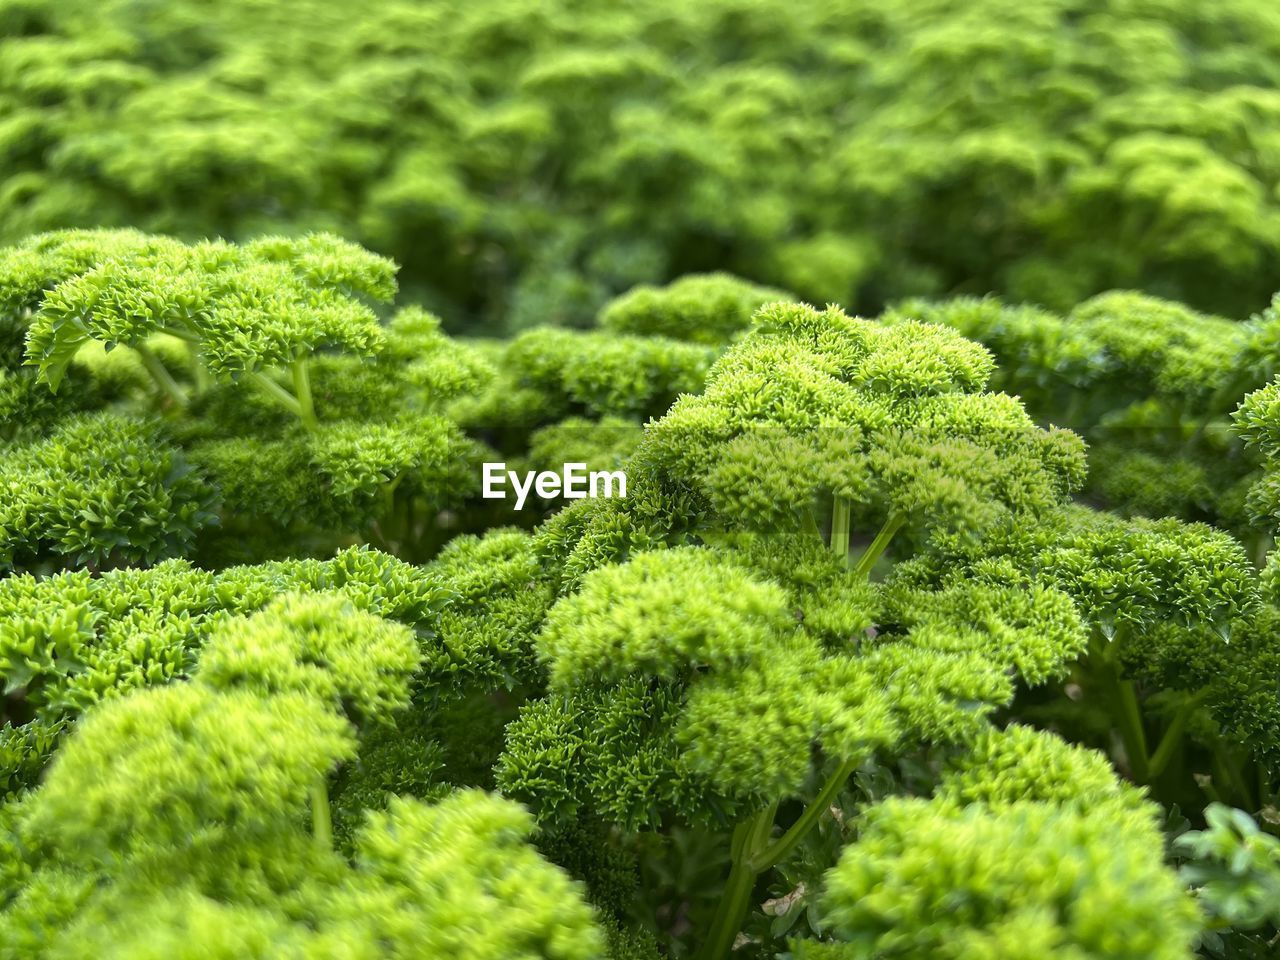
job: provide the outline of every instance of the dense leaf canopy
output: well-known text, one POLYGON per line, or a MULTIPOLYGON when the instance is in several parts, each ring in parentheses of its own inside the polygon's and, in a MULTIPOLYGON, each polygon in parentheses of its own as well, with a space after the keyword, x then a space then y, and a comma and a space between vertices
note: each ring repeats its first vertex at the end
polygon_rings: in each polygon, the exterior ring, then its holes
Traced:
POLYGON ((847 0, 795 5, 776 0, 397 0, 357 6, 332 0, 0 0, 0 960, 1213 960, 1273 958, 1280 929, 1280 79, 1280 7, 1262 0, 847 0), (571 466, 625 474, 626 485, 576 499, 533 482, 571 466), (488 491, 489 466, 535 490, 516 505, 488 491))
POLYGON ((520 328, 546 320, 584 323, 613 292, 699 270, 727 269, 815 300, 868 310, 900 296, 996 292, 1063 310, 1108 287, 1134 287, 1238 316, 1269 297, 1280 258, 1280 17, 1266 0, 917 0, 897 4, 852 0, 798 6, 773 0, 644 0, 635 4, 393 1, 353 15, 339 0, 141 4, 128 0, 4 0, 0 146, 0 240, 63 226, 127 225, 197 238, 333 229, 405 264, 404 281, 459 327, 520 328))

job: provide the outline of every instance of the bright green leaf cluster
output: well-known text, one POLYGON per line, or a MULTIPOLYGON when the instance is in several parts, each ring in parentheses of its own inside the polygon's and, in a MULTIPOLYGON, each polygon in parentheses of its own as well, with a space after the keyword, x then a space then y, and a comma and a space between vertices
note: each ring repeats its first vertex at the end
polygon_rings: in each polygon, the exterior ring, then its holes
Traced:
POLYGON ((354 839, 354 864, 328 850, 328 804, 324 785, 336 764, 354 759, 358 742, 345 714, 383 720, 408 703, 407 681, 419 659, 411 633, 330 596, 292 597, 246 620, 225 622, 209 642, 208 665, 191 681, 136 693, 90 710, 53 764, 44 783, 22 806, 12 824, 30 870, 0 890, 0 957, 60 956, 86 951, 114 956, 188 955, 182 938, 208 931, 217 955, 298 957, 464 955, 479 958, 509 957, 513 944, 532 955, 570 960, 600 956, 603 938, 574 884, 525 845, 533 820, 515 804, 475 791, 453 794, 434 805, 394 798, 384 812, 371 812, 354 839), (314 841, 304 833, 308 810, 314 841), (128 911, 127 930, 115 921, 128 911))
POLYGON ((539 653, 551 664, 550 681, 553 689, 565 689, 594 679, 614 683, 637 673, 671 681, 703 670, 718 670, 767 660, 772 635, 788 626, 787 593, 778 586, 757 581, 709 551, 687 548, 639 554, 626 565, 602 568, 586 577, 580 591, 556 604, 543 625, 539 641, 539 653))
POLYGON ((225 690, 206 684, 176 684, 144 691, 104 704, 90 713, 59 752, 31 806, 29 826, 42 841, 53 844, 71 864, 109 864, 116 857, 137 858, 222 854, 223 844, 267 842, 304 805, 312 784, 340 761, 355 755, 355 739, 346 721, 325 704, 299 692, 267 697, 250 690, 225 690))
POLYGON ((976 577, 995 582, 1038 580, 1054 586, 1072 598, 1087 622, 1109 634, 1121 625, 1138 628, 1164 623, 1201 624, 1225 629, 1258 602, 1257 579, 1240 544, 1229 535, 1202 524, 1188 524, 1173 520, 1123 519, 1078 505, 1044 515, 1038 525, 1006 525, 977 545, 962 540, 938 541, 938 553, 922 557, 905 578, 923 577, 929 583, 976 577))
POLYGON ((755 312, 767 303, 787 299, 783 291, 755 285, 726 274, 713 273, 702 275, 687 275, 665 286, 639 285, 606 305, 600 313, 599 326, 614 333, 659 336, 716 346, 727 343, 746 330, 755 312))
POLYGON ((994 385, 1020 396, 1038 421, 1056 423, 1080 432, 1092 447, 1090 490, 1105 506, 1124 513, 1155 517, 1172 516, 1221 524, 1256 543, 1243 502, 1256 465, 1231 431, 1228 415, 1247 391, 1261 387, 1275 371, 1269 358, 1276 335, 1275 310, 1266 311, 1247 324, 1201 313, 1179 303, 1130 291, 1113 291, 1090 298, 1062 316, 1028 305, 1007 305, 994 298, 962 298, 933 302, 911 300, 898 305, 881 318, 891 323, 918 316, 950 326, 991 348, 1000 364, 994 385))
POLYGON ((424 651, 422 682, 435 693, 460 694, 473 689, 493 690, 540 684, 545 674, 534 654, 534 636, 555 596, 527 533, 510 529, 492 529, 482 538, 463 536, 450 541, 428 569, 454 597, 438 619, 435 639, 424 651))
POLYGON ((6 696, 20 701, 24 709, 50 721, 77 714, 90 705, 133 689, 187 676, 209 634, 230 614, 247 614, 268 605, 282 594, 300 591, 339 594, 358 609, 410 625, 425 633, 430 630, 448 595, 437 579, 393 557, 353 548, 328 561, 296 560, 207 573, 175 560, 150 569, 110 571, 97 578, 87 573, 66 573, 44 579, 15 575, 0 581, 0 668, 6 696))
POLYGON ((135 346, 162 332, 190 341, 214 376, 229 376, 287 364, 324 347, 338 347, 355 353, 372 354, 384 340, 375 316, 355 295, 386 301, 395 294, 394 264, 335 237, 318 233, 301 239, 265 238, 240 246, 212 240, 190 246, 163 237, 147 238, 120 255, 118 234, 105 233, 98 251, 80 257, 96 237, 73 233, 38 237, 7 253, 5 287, 12 302, 36 305, 27 337, 27 356, 55 392, 71 359, 88 340, 135 346), (74 253, 66 254, 59 245, 70 240, 74 253))
POLYGON ((509 730, 498 783, 552 821, 575 815, 585 807, 634 828, 655 824, 667 808, 696 821, 721 805, 775 801, 800 791, 811 772, 814 746, 841 762, 855 763, 882 749, 905 750, 918 743, 964 743, 983 731, 992 708, 1013 698, 1013 673, 1035 683, 1057 674, 1084 649, 1086 633, 1068 597, 1050 588, 1026 592, 976 585, 967 592, 914 597, 921 607, 936 599, 938 615, 881 611, 875 591, 816 541, 738 537, 729 541, 737 551, 687 547, 638 553, 626 563, 596 568, 550 610, 537 640, 540 655, 549 664, 552 692, 525 708, 509 730), (879 633, 871 627, 881 613, 890 615, 879 633))
POLYGON ((39 569, 50 559, 82 565, 116 565, 153 562, 187 553, 200 529, 218 520, 212 511, 214 493, 157 424, 102 413, 64 419, 48 437, 0 448, 0 569, 39 569))
POLYGON ((909 592, 890 598, 889 615, 896 622, 911 629, 911 644, 935 644, 957 650, 981 650, 988 656, 1013 665, 1024 680, 1033 685, 1064 672, 1071 661, 1084 652, 1088 638, 1085 624, 1072 598, 1058 587, 1038 584, 1012 586, 970 580, 935 591, 909 592))
POLYGON ((384 721, 409 699, 409 680, 418 668, 421 655, 414 634, 410 628, 352 608, 350 601, 338 594, 287 595, 250 618, 225 620, 212 634, 203 652, 195 676, 202 682, 220 689, 244 688, 262 696, 298 692, 342 710, 354 721, 384 721))
MULTIPOLYGON (((852 960, 890 953, 904 958, 970 960, 994 956, 1029 960, 1056 955, 1126 960, 1188 960, 1198 924, 1196 908, 1162 861, 1162 840, 1149 810, 1136 811, 1111 804, 1085 809, 1040 801, 1021 801, 994 809, 978 804, 962 807, 948 800, 893 799, 870 809, 857 842, 849 847, 828 876, 824 917, 845 945, 824 955, 852 960)), ((808 955, 801 943, 798 956, 808 955)))
POLYGON ((256 516, 276 529, 300 521, 331 530, 362 525, 383 506, 390 493, 399 488, 417 494, 438 507, 450 504, 456 495, 475 482, 466 476, 472 449, 455 425, 442 417, 425 415, 389 423, 349 421, 326 422, 314 431, 292 430, 280 438, 248 443, 242 438, 211 439, 191 445, 190 458, 218 482, 225 502, 239 506, 241 515, 256 516))
POLYGON ((648 432, 640 454, 666 475, 701 489, 728 523, 775 530, 825 493, 849 504, 856 519, 874 529, 888 521, 918 528, 959 525, 979 527, 1006 510, 1035 513, 1061 501, 1083 478, 1082 448, 1073 434, 1038 430, 1014 398, 982 391, 993 367, 989 352, 944 327, 909 322, 885 326, 847 317, 834 307, 820 312, 804 305, 779 303, 761 309, 751 332, 715 363, 703 394, 683 397, 648 432))
POLYGON ((48 721, 34 720, 22 725, 6 724, 0 728, 0 806, 15 798, 36 781, 41 771, 52 755, 68 726, 65 720, 48 721))
POLYGON ((1276 466, 1280 459, 1280 382, 1273 382, 1245 396, 1235 414, 1235 427, 1242 440, 1259 451, 1264 459, 1263 475, 1249 491, 1248 504, 1250 512, 1254 519, 1272 528, 1280 527, 1280 480, 1276 466))
POLYGON ((1164 861, 1156 808, 1139 791, 1119 781, 1103 757, 1031 728, 1017 726, 983 734, 944 771, 934 799, 892 798, 868 807, 855 840, 825 877, 822 926, 831 928, 836 944, 810 951, 808 941, 795 942, 797 956, 867 958, 888 953, 910 958, 942 957, 971 960, 988 957, 1032 958, 1059 954, 1095 958, 1189 958, 1200 917, 1164 861))
POLYGON ((526 707, 509 732, 498 772, 499 784, 550 819, 568 816, 587 804, 607 818, 635 827, 654 824, 668 807, 694 819, 707 816, 708 806, 797 789, 810 768, 810 745, 818 741, 839 757, 860 756, 899 735, 881 679, 847 658, 826 657, 814 640, 797 632, 788 590, 757 577, 718 551, 686 548, 639 554, 626 564, 602 567, 584 577, 580 591, 552 607, 538 640, 540 655, 549 662, 552 693, 526 707))
POLYGON ((591 331, 583 332, 539 328, 517 336, 507 348, 506 357, 518 384, 546 393, 556 405, 568 412, 581 411, 597 416, 609 414, 635 416, 662 413, 678 395, 699 389, 715 355, 712 348, 658 337, 648 337, 591 331))
POLYGON ((935 795, 954 801, 959 805, 979 804, 992 808, 1029 801, 1074 806, 1083 812, 1124 802, 1136 809, 1147 806, 1141 792, 1118 779, 1104 755, 1069 743, 1054 735, 1021 725, 1012 725, 1002 730, 987 730, 952 761, 935 795))

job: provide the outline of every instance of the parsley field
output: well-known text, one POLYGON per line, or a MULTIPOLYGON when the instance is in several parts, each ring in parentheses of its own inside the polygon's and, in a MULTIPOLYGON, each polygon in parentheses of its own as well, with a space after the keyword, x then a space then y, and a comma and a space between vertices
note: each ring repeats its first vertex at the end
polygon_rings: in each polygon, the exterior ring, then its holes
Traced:
POLYGON ((1268 0, 699 0, 385 0, 0 0, 0 960, 1264 960, 1280 953, 1280 9, 1268 0))

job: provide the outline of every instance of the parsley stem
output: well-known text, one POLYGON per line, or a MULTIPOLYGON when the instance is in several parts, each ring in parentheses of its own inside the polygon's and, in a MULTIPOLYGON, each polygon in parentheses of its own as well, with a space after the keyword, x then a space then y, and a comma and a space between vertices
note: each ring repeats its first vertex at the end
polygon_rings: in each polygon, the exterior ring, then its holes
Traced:
POLYGON ((860 576, 869 577, 871 570, 887 548, 892 539, 905 523, 905 517, 898 513, 893 513, 887 519, 873 541, 862 554, 854 568, 854 573, 860 576))
POLYGON ((789 829, 782 836, 759 853, 752 861, 752 866, 761 871, 771 868, 788 856, 830 807, 832 801, 857 766, 857 758, 843 761, 821 788, 818 794, 789 829))
POLYGON ((314 431, 319 428, 314 409, 309 373, 308 361, 304 356, 293 361, 292 368, 294 391, 299 407, 299 415, 305 428, 310 431, 314 431))
POLYGON ((729 955, 750 907, 750 895, 760 872, 752 866, 757 849, 768 840, 776 812, 776 804, 771 804, 763 810, 738 824, 734 831, 731 846, 732 863, 729 877, 707 936, 695 955, 697 960, 722 960, 729 955))
POLYGON ((160 359, 149 347, 139 343, 134 348, 138 354, 148 374, 159 388, 173 403, 178 409, 187 406, 187 396, 185 390, 176 381, 160 359))
POLYGON ((830 549, 840 557, 847 557, 849 552, 849 544, 851 513, 850 505, 847 499, 836 494, 833 500, 832 527, 830 549))
POLYGON ((310 799, 312 819, 313 837, 316 845, 326 850, 332 849, 332 826, 326 778, 322 777, 313 783, 310 792, 310 799))
POLYGON ((259 371, 255 371, 250 374, 251 379, 269 396, 275 400, 296 416, 303 419, 303 413, 301 405, 295 396, 267 375, 259 371))

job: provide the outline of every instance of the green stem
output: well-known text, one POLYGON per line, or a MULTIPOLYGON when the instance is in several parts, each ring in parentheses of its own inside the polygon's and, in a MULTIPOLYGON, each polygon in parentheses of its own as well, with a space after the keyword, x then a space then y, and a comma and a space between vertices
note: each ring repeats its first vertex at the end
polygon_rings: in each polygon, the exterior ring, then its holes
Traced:
POLYGON ((731 845, 732 857, 730 874, 707 936, 695 955, 695 960, 722 960, 729 955, 750 907, 750 895, 759 872, 751 867, 756 850, 766 842, 771 832, 776 811, 776 803, 739 824, 734 831, 731 845))
POLYGON ((1139 705, 1133 681, 1114 676, 1114 689, 1117 695, 1120 709, 1119 715, 1121 736, 1129 755, 1131 768, 1135 778, 1140 783, 1148 783, 1150 776, 1148 748, 1139 705))
POLYGON ((840 764, 791 827, 777 841, 769 842, 776 813, 776 803, 736 826, 733 836, 731 870, 726 886, 707 936, 695 956, 695 960, 722 960, 729 955, 748 912, 750 895, 757 877, 780 862, 792 852, 829 809, 833 799, 855 769, 858 761, 850 758, 840 764))
POLYGON ((1260 534, 1255 534, 1252 556, 1254 565, 1260 570, 1265 568, 1268 556, 1275 544, 1273 539, 1269 534, 1264 533, 1260 534))
POLYGON ((201 343, 201 337, 192 329, 181 326, 166 326, 159 329, 159 332, 187 342, 193 344, 197 344, 201 343))
POLYGON ((759 853, 752 861, 751 865, 758 872, 771 868, 790 854, 829 809, 833 799, 857 766, 857 759, 851 759, 843 762, 825 783, 817 795, 791 827, 779 838, 759 853))
POLYGON ((905 522, 905 516, 895 513, 889 516, 873 541, 862 554, 854 568, 854 574, 861 576, 868 577, 877 560, 881 557, 896 533, 901 529, 905 522))
POLYGON ((1099 676, 1122 742, 1133 779, 1140 784, 1146 784, 1150 778, 1148 746, 1143 725, 1141 711, 1132 681, 1122 678, 1115 653, 1119 633, 1109 641, 1095 641, 1095 659, 1099 676))
POLYGON ((332 826, 326 778, 322 777, 313 784, 310 791, 313 837, 316 845, 326 850, 332 850, 332 826))
POLYGON ((187 405, 188 399, 185 391, 176 381, 155 353, 148 347, 138 343, 134 348, 140 357, 149 375, 159 388, 177 407, 181 408, 187 405))
POLYGON ((308 360, 304 357, 300 357, 293 362, 292 367, 294 390, 299 406, 299 414, 305 428, 310 431, 314 431, 318 428, 318 424, 315 413, 309 375, 308 360))
POLYGON ((814 536, 821 539, 821 533, 812 509, 806 509, 802 510, 801 524, 803 532, 814 536))
POLYGON ((1186 726, 1191 716, 1204 702, 1208 695, 1208 691, 1203 691, 1188 699, 1179 707, 1146 766, 1149 779, 1155 779, 1163 773, 1176 750, 1181 746, 1186 726))
POLYGON ((206 393, 213 386, 213 379, 204 361, 203 352, 198 344, 189 345, 190 366, 196 395, 206 393))
POLYGON ((250 378, 269 396, 278 402, 296 416, 303 418, 303 413, 301 405, 296 397, 269 377, 261 372, 255 371, 250 374, 250 378))
POLYGON ((839 556, 847 557, 849 550, 849 541, 851 517, 850 503, 843 497, 836 495, 833 500, 832 529, 830 544, 830 549, 839 556))

